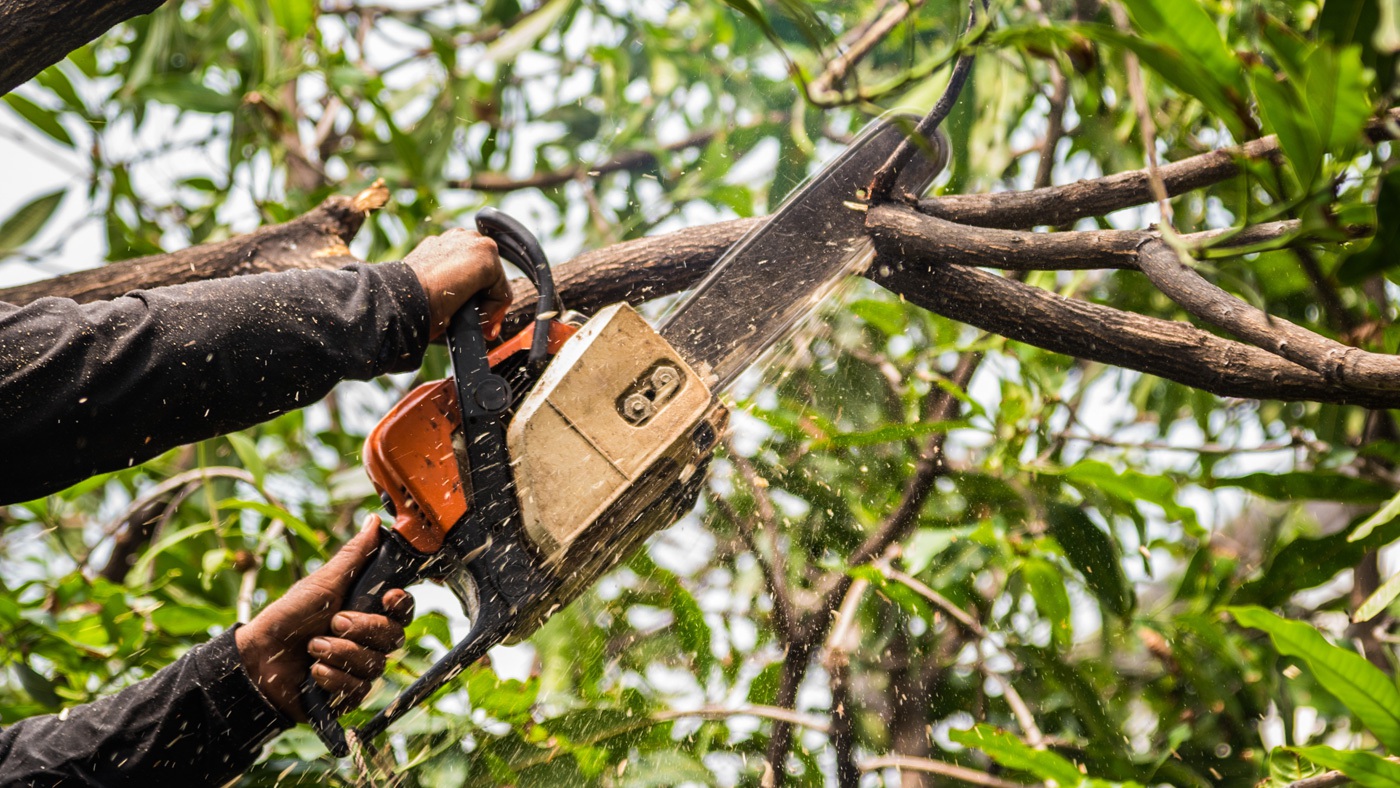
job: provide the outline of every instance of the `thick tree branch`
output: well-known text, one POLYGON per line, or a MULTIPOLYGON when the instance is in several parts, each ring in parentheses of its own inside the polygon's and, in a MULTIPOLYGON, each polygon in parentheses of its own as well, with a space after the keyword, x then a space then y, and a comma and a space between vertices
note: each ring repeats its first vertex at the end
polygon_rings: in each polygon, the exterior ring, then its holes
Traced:
POLYGON ((294 269, 339 267, 360 261, 350 253, 347 244, 359 230, 368 213, 386 204, 389 192, 380 181, 352 197, 334 195, 309 212, 286 223, 259 228, 253 232, 224 241, 194 246, 172 253, 132 259, 0 291, 0 301, 21 305, 48 295, 88 302, 112 298, 136 289, 238 275, 294 269))
POLYGON ((0 94, 7 93, 51 65, 60 61, 73 50, 97 38, 113 26, 139 15, 150 13, 162 4, 160 0, 0 0, 0 41, 4 42, 5 57, 0 57, 0 94))
POLYGON ((1012 339, 1064 354, 1149 373, 1226 397, 1328 402, 1378 408, 1400 407, 1400 392, 1359 391, 1329 381, 1322 376, 1259 348, 1222 338, 1180 322, 1162 320, 1065 297, 970 267, 920 263, 906 258, 891 245, 882 264, 879 260, 869 275, 875 281, 930 311, 1012 339))
MULTIPOLYGON (((1154 201, 1148 170, 1142 169, 1064 185, 1026 191, 942 196, 921 201, 918 207, 921 212, 964 224, 1013 229, 1021 229, 1039 226, 1067 226, 1079 220, 1154 201)), ((1241 173, 1240 159, 1276 159, 1280 154, 1277 138, 1270 136, 1237 147, 1214 151, 1162 166, 1157 169, 1170 197, 1230 179, 1241 173)))
POLYGON ((1228 331, 1257 346, 1319 374, 1328 382, 1392 395, 1400 393, 1400 357, 1369 352, 1328 339, 1282 318, 1270 315, 1205 280, 1183 261, 1181 255, 1161 240, 1144 243, 1139 256, 1139 267, 1157 288, 1193 315, 1228 331))

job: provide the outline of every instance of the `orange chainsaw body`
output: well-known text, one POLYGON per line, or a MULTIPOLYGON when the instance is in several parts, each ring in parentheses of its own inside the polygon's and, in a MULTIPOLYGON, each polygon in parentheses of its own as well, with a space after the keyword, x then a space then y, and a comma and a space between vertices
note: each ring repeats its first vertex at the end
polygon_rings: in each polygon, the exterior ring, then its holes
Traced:
MULTIPOLYGON (((464 451, 459 452, 461 417, 455 380, 448 378, 417 386, 383 417, 367 436, 363 457, 366 471, 377 490, 385 496, 395 519, 391 527, 421 553, 430 554, 440 550, 447 532, 470 511, 471 492, 464 451)), ((529 327, 490 351, 487 359, 493 369, 516 354, 529 350, 533 327, 529 327)), ((548 350, 553 355, 578 328, 555 320, 550 324, 548 350)))

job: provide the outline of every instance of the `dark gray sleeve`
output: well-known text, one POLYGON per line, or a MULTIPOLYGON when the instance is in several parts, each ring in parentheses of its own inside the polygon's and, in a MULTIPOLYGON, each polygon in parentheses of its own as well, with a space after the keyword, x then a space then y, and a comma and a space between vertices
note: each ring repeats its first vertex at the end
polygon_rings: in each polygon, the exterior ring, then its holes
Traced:
POLYGON ((176 446, 241 429, 319 400, 341 379, 368 379, 387 372, 415 369, 428 342, 428 305, 416 275, 403 263, 352 266, 338 271, 295 271, 229 278, 133 292, 113 300, 80 305, 68 299, 44 298, 22 307, 0 305, 0 504, 32 499, 61 489, 94 474, 132 466, 176 446))
POLYGON ((247 770, 256 760, 265 742, 292 724, 267 702, 254 687, 241 664, 232 630, 193 650, 152 677, 111 696, 52 715, 30 718, 0 731, 0 785, 110 788, 122 786, 219 786, 247 770))

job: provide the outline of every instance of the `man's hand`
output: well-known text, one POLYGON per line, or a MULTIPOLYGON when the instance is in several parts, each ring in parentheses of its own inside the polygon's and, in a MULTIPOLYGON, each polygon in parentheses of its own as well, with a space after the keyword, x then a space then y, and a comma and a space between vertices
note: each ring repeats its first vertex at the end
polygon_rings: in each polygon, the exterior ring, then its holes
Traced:
POLYGON ((422 241, 404 260, 416 274, 429 299, 431 337, 435 338, 441 335, 451 317, 475 294, 484 292, 486 299, 481 317, 487 339, 495 339, 499 334, 501 325, 513 297, 500 262, 495 242, 475 232, 458 228, 422 241))
POLYGON ((404 644, 404 626, 413 618, 413 598, 401 589, 388 590, 382 597, 388 616, 339 610, 359 571, 366 565, 380 538, 379 517, 370 516, 359 534, 347 543, 325 565, 290 588, 287 593, 235 632, 235 641, 247 673, 265 697, 287 717, 298 722, 306 721, 299 690, 308 671, 331 697, 337 715, 358 707, 385 668, 387 655, 404 644))

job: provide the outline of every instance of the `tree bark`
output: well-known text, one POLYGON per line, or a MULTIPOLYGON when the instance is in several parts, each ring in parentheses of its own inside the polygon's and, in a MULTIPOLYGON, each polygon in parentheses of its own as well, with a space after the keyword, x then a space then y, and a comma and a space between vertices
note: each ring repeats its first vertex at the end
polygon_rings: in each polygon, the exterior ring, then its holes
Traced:
POLYGON ((51 295, 86 302, 113 298, 136 289, 172 285, 192 281, 293 269, 334 268, 362 261, 351 254, 347 245, 358 231, 368 213, 386 204, 389 192, 380 181, 352 197, 334 195, 309 212, 286 223, 260 228, 250 233, 224 241, 194 246, 176 252, 127 260, 50 279, 0 290, 0 301, 20 305, 51 295))
POLYGON ((0 42, 4 42, 4 57, 0 57, 0 94, 7 93, 51 65, 60 61, 72 51, 95 39, 112 27, 131 18, 153 12, 164 0, 0 0, 0 42))

